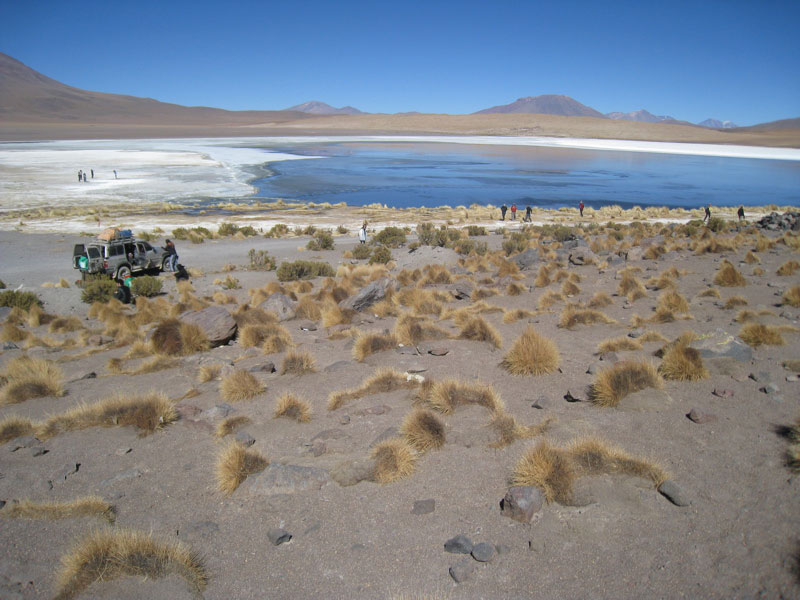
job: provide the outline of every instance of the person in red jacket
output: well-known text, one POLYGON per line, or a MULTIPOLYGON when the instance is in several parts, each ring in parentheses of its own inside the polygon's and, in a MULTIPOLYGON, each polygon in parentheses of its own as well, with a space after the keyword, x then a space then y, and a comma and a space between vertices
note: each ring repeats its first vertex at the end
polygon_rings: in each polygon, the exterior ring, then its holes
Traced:
POLYGON ((584 204, 582 200, 579 203, 579 208, 580 216, 583 217, 583 213, 585 205, 584 204))
POLYGON ((512 220, 516 220, 516 216, 517 208, 515 203, 511 205, 512 220))

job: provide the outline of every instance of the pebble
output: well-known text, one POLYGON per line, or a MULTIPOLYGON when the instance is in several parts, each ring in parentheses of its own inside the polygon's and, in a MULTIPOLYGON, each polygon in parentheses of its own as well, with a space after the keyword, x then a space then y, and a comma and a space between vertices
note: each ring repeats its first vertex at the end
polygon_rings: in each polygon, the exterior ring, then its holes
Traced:
POLYGON ((542 492, 538 487, 532 486, 516 486, 509 488, 501 502, 501 510, 503 515, 520 522, 525 523, 530 523, 533 515, 541 510, 544 502, 544 496, 542 492))
POLYGON ((761 371, 757 373, 750 373, 749 378, 756 382, 761 383, 769 382, 771 378, 769 372, 765 371, 761 371))
POLYGON ((254 437, 246 432, 241 431, 236 433, 235 437, 235 441, 241 444, 246 447, 252 446, 256 441, 254 437))
POLYGON ((568 402, 579 402, 583 401, 583 397, 580 393, 573 389, 574 390, 568 390, 564 396, 564 399, 568 402))
POLYGON ((734 395, 734 391, 730 389, 714 388, 712 394, 718 397, 725 398, 732 398, 734 395))
POLYGON ((473 544, 471 540, 462 534, 460 534, 446 541, 444 545, 444 550, 449 553, 460 554, 470 554, 473 548, 473 544))
POLYGON ((456 583, 461 583, 469 579, 474 570, 474 563, 464 560, 463 560, 449 568, 449 574, 456 583))
POLYGON ((119 456, 123 456, 133 451, 131 447, 120 447, 122 448, 118 448, 115 452, 115 455, 119 456))
POLYGON ((644 329, 640 328, 636 328, 634 329, 628 333, 628 337, 635 339, 640 337, 645 334, 644 333, 644 329))
POLYGON ((435 508, 435 499, 426 499, 424 500, 418 500, 414 502, 412 507, 411 514, 420 515, 428 514, 434 512, 435 508))
POLYGON ((339 423, 343 425, 345 425, 349 424, 351 419, 349 415, 341 415, 339 419, 339 423))
POLYGON ((428 350, 428 354, 430 354, 434 356, 444 356, 448 354, 449 353, 449 349, 445 347, 433 347, 429 349, 428 350))
POLYGON ((48 453, 49 451, 43 446, 36 446, 31 449, 31 454, 33 457, 37 457, 48 453))
POLYGON ((495 555, 495 549, 493 545, 482 541, 474 546, 471 552, 472 557, 479 562, 491 562, 495 555))
POLYGON ((270 361, 261 365, 257 365, 249 369, 250 372, 259 372, 272 373, 276 372, 276 368, 274 362, 270 361))
POLYGON ((716 421, 718 417, 712 413, 701 411, 695 408, 694 408, 686 416, 692 421, 699 424, 704 424, 716 421))
POLYGON ((271 528, 267 534, 268 538, 273 545, 276 546, 280 545, 289 541, 292 539, 292 535, 284 529, 280 528, 271 528))
POLYGON ((764 393, 769 395, 776 394, 781 391, 779 387, 773 383, 770 383, 765 386, 763 386, 758 390, 764 393))
POLYGON ((548 398, 545 396, 540 396, 531 404, 532 408, 541 409, 539 410, 546 408, 546 407, 548 403, 548 398))
POLYGON ((597 363, 591 363, 587 369, 586 373, 588 374, 595 375, 601 368, 601 366, 597 363))
POLYGON ((682 507, 690 505, 691 502, 685 495, 678 485, 673 480, 666 480, 658 487, 658 491, 676 506, 682 507))
POLYGON ((788 375, 784 378, 788 382, 796 382, 800 380, 800 376, 796 375, 797 374, 793 374, 792 375, 788 375))

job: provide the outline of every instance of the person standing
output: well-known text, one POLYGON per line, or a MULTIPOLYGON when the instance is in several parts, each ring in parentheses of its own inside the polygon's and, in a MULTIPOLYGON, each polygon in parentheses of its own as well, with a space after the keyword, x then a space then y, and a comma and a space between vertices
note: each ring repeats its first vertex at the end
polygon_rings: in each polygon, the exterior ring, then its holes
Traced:
POLYGON ((117 179, 117 171, 115 170, 113 170, 114 176, 115 174, 115 179, 117 179))
POLYGON ((165 245, 164 249, 168 257, 167 263, 171 271, 176 271, 177 265, 178 255, 174 243, 169 239, 167 239, 165 245))
POLYGON ((531 217, 532 209, 530 205, 529 205, 527 206, 526 207, 526 214, 524 220, 525 222, 529 222, 529 224, 532 220, 531 217))
POLYGON ((501 220, 505 221, 505 216, 508 209, 506 205, 504 204, 500 207, 501 213, 501 220))
POLYGON ((93 169, 90 169, 91 174, 91 178, 94 179, 94 173, 93 169))
POLYGON ((704 219, 703 218, 704 223, 709 222, 710 222, 711 216, 711 210, 710 212, 711 203, 708 203, 704 208, 705 212, 704 219))
POLYGON ((583 214, 585 206, 583 201, 581 200, 579 203, 579 207, 580 217, 583 217, 583 214))
POLYGON ((79 170, 78 173, 78 180, 80 183, 83 179, 83 175, 82 170, 79 170))
POLYGON ((359 238, 360 244, 364 244, 366 243, 367 235, 367 222, 365 221, 359 231, 359 238))
POLYGON ((516 216, 517 208, 515 203, 512 203, 511 210, 512 216, 512 220, 516 220, 516 216))
POLYGON ((744 210, 743 205, 740 205, 737 212, 739 222, 743 221, 745 218, 745 214, 744 210))
POLYGON ((88 181, 87 177, 87 173, 85 171, 83 174, 83 181, 86 182, 88 181))

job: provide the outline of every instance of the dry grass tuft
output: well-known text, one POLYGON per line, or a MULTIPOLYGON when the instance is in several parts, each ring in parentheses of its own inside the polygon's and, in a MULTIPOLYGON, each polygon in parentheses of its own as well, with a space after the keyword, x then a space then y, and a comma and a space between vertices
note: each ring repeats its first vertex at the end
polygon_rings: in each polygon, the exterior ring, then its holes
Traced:
POLYGON ((34 422, 27 418, 12 415, 4 418, 0 422, 0 444, 3 444, 18 437, 34 434, 35 426, 34 422))
POLYGON ((452 274, 446 266, 439 264, 431 264, 425 266, 423 269, 423 277, 420 283, 421 285, 434 284, 450 284, 454 281, 452 274))
POLYGON ((590 325, 598 323, 609 324, 617 323, 603 313, 593 309, 585 309, 573 304, 567 304, 562 311, 558 326, 567 329, 572 329, 580 324, 585 325, 590 325))
POLYGON ((710 375, 705 366, 698 350, 689 346, 687 342, 680 342, 671 346, 665 353, 658 369, 659 373, 666 379, 670 380, 685 381, 695 381, 707 378, 710 375))
POLYGON ((782 302, 796 308, 800 308, 800 285, 796 285, 784 292, 782 298, 782 302))
POLYGON ((400 433, 411 446, 418 452, 423 453, 433 449, 439 449, 444 445, 446 436, 444 423, 433 412, 423 409, 415 409, 404 418, 400 428, 400 433))
POLYGON ((294 345, 290 334, 283 326, 276 323, 267 323, 265 324, 250 324, 243 326, 239 333, 239 342, 244 348, 262 346, 262 350, 268 354, 282 351, 294 345))
POLYGON ((610 445, 603 440, 592 438, 584 438, 571 443, 567 451, 576 473, 580 476, 585 475, 608 474, 622 474, 635 476, 650 480, 655 488, 668 479, 668 474, 661 468, 652 462, 630 456, 619 448, 610 445))
POLYGON ((776 274, 780 276, 790 276, 794 274, 800 267, 800 263, 795 260, 788 260, 777 269, 776 274))
POLYGON ((646 297, 647 294, 646 289, 641 281, 633 275, 633 270, 629 268, 620 271, 621 279, 617 289, 618 295, 627 297, 630 302, 634 302, 638 299, 646 297))
POLYGON ((19 342, 25 340, 29 335, 29 333, 21 329, 12 323, 6 322, 0 332, 0 341, 7 342, 19 342))
POLYGON ((247 371, 238 369, 223 378, 220 384, 220 394, 225 401, 235 402, 254 398, 266 390, 266 389, 257 378, 247 371))
POLYGON ((537 310, 545 310, 556 304, 556 303, 564 301, 564 296, 560 293, 554 290, 551 290, 541 296, 540 297, 537 303, 537 310))
POLYGON ((660 333, 656 331, 650 330, 646 330, 643 335, 638 338, 640 342, 664 342, 668 341, 667 338, 660 333))
POLYGON ((249 475, 261 472, 269 465, 269 461, 258 451, 246 448, 237 442, 231 442, 221 450, 217 458, 216 469, 217 488, 226 495, 231 495, 249 475))
POLYGON ((561 293, 565 296, 574 296, 580 294, 581 288, 567 278, 562 285, 561 289, 561 293))
POLYGON ((661 293, 659 296, 656 308, 656 312, 661 311, 667 311, 679 313, 688 313, 690 309, 688 301, 679 293, 674 290, 668 290, 661 293))
POLYGON ((200 367, 197 377, 197 381, 200 383, 205 383, 214 380, 218 378, 220 374, 222 369, 222 365, 218 364, 212 364, 200 367))
POLYGON ((217 427, 215 433, 216 437, 222 438, 236 431, 240 428, 252 423, 252 421, 249 417, 242 415, 236 415, 238 416, 226 417, 217 427))
POLYGON ((713 280, 716 285, 723 287, 743 287, 747 285, 746 279, 742 275, 729 260, 723 260, 720 267, 713 280))
POLYGON ((176 319, 167 319, 160 322, 153 331, 151 338, 151 342, 154 352, 161 355, 172 356, 186 355, 209 349, 210 344, 207 338, 200 328, 193 324, 182 322, 176 319))
POLYGON ((451 379, 434 383, 430 388, 427 401, 431 407, 444 414, 451 414, 458 405, 475 404, 485 407, 492 413, 504 410, 503 402, 490 386, 479 384, 464 383, 451 379))
POLYGON ((301 352, 289 351, 285 357, 281 367, 280 375, 290 374, 301 375, 316 372, 316 365, 313 356, 307 352, 301 352))
POLYGON ((606 307, 612 304, 611 298, 604 292, 596 292, 589 301, 587 305, 589 308, 596 309, 606 307))
POLYGON ((540 313, 524 309, 506 310, 503 317, 503 322, 507 324, 516 322, 517 321, 534 317, 540 313))
POLYGON ((78 331, 78 330, 83 329, 83 325, 80 319, 74 315, 69 317, 57 317, 50 322, 48 329, 49 333, 61 333, 78 331))
POLYGON ((285 417, 292 419, 300 423, 306 423, 311 421, 312 412, 308 403, 289 392, 284 392, 276 401, 276 405, 274 414, 274 418, 285 417))
POLYGON ((612 338, 604 341, 599 344, 596 351, 599 354, 606 352, 629 351, 639 350, 643 348, 641 344, 637 339, 630 338, 626 336, 619 336, 621 337, 612 338))
POLYGON ((418 386, 419 382, 414 378, 390 368, 378 369, 375 374, 364 380, 359 388, 331 393, 329 397, 327 406, 328 410, 335 410, 342 406, 348 401, 358 399, 368 395, 379 393, 385 393, 401 389, 410 389, 418 386))
POLYGON ((744 297, 736 295, 729 298, 724 305, 724 308, 729 310, 741 306, 748 306, 748 301, 744 297))
POLYGON ((322 317, 321 309, 318 302, 308 294, 300 299, 295 309, 297 319, 304 319, 314 321, 320 321, 322 317))
POLYGON ((405 345, 415 345, 424 340, 449 338, 450 335, 448 331, 437 326, 429 319, 425 317, 417 316, 406 313, 401 313, 397 319, 392 334, 397 343, 401 343, 405 345))
POLYGON ((508 296, 517 296, 527 291, 527 288, 524 286, 515 282, 510 282, 506 288, 505 293, 508 296))
POLYGON ((661 388, 664 384, 655 366, 648 362, 628 361, 623 361, 599 372, 591 386, 590 393, 591 401, 601 406, 614 407, 618 405, 622 398, 631 393, 648 388, 661 388))
POLYGON ((154 539, 151 534, 132 530, 102 529, 88 534, 62 558, 62 566, 58 576, 58 589, 54 600, 69 600, 78 596, 96 581, 106 581, 123 576, 130 576, 157 579, 174 573, 184 578, 193 594, 200 597, 208 584, 208 576, 203 561, 199 555, 180 542, 164 542, 154 539))
POLYGON ((42 439, 48 439, 65 432, 80 430, 91 427, 134 426, 144 435, 155 431, 175 421, 178 416, 173 404, 164 393, 152 392, 148 394, 127 398, 120 395, 110 397, 91 404, 79 404, 66 412, 49 417, 46 421, 36 427, 36 436, 42 439))
POLYGON ((413 447, 405 440, 401 438, 393 438, 376 445, 373 449, 371 455, 375 462, 373 480, 379 483, 390 483, 409 476, 413 473, 417 458, 417 454, 413 447))
POLYGON ((561 357, 557 347, 553 341, 537 333, 533 327, 528 327, 524 333, 516 340, 500 365, 514 375, 532 375, 537 376, 551 373, 559 368, 561 357))
POLYGON ((14 359, 7 364, 4 376, 7 382, 0 390, 0 406, 10 404, 20 403, 30 399, 51 396, 62 396, 65 392, 63 386, 63 373, 59 367, 47 360, 25 356, 21 356, 14 359))
POLYGON ((375 353, 397 348, 398 341, 394 334, 366 333, 358 336, 355 341, 352 354, 357 361, 362 362, 366 357, 375 353))
POLYGON ((752 347, 758 347, 764 345, 784 345, 785 341, 779 328, 758 323, 751 322, 744 325, 740 330, 738 336, 747 344, 752 347))
POLYGON ((758 314, 751 310, 743 309, 738 312, 734 319, 734 321, 741 323, 752 321, 756 321, 758 314))
POLYGON ((98 517, 111 524, 115 522, 116 515, 114 506, 98 496, 88 496, 65 502, 56 502, 38 503, 26 499, 6 505, 0 512, 0 517, 13 518, 46 519, 50 520, 85 517, 98 517))
POLYGON ((462 326, 458 338, 475 341, 484 341, 489 343, 496 348, 502 347, 502 338, 495 328, 480 316, 474 316, 466 321, 462 326))
POLYGON ((698 297, 707 297, 720 298, 720 294, 718 290, 715 288, 708 288, 702 292, 698 294, 698 297))
POLYGON ((556 420, 556 417, 548 417, 541 424, 530 426, 526 426, 520 425, 512 415, 502 411, 494 414, 491 423, 491 427, 498 433, 499 439, 490 446, 494 448, 502 448, 510 444, 519 439, 528 439, 545 433, 556 420))

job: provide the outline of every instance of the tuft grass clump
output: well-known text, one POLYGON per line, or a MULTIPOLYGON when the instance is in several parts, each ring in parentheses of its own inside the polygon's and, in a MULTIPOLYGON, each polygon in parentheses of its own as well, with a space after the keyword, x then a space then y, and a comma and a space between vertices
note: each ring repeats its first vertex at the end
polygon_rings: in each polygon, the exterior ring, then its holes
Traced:
POLYGON ((257 396, 266 390, 266 389, 257 378, 247 371, 237 369, 223 378, 220 384, 220 394, 225 401, 234 402, 251 399, 257 396))
POLYGON ((614 407, 627 395, 650 387, 659 388, 663 387, 663 382, 655 366, 647 362, 623 361, 599 372, 590 388, 590 400, 599 406, 614 407))
POLYGON ((9 362, 3 375, 7 382, 0 390, 0 406, 10 404, 20 403, 30 399, 51 396, 62 396, 65 392, 63 386, 63 373, 59 367, 47 360, 25 356, 20 356, 9 362))
POLYGON ((666 379, 670 380, 687 381, 695 381, 707 378, 709 374, 708 370, 706 369, 699 351, 689 346, 687 341, 683 341, 679 338, 678 343, 673 344, 664 354, 662 361, 658 369, 659 373, 666 379))
POLYGON ((277 399, 274 414, 274 418, 286 417, 294 420, 300 423, 306 423, 311 421, 312 412, 308 403, 289 392, 286 392, 277 399))
POLYGON ((225 494, 230 495, 243 483, 248 476, 262 471, 269 465, 269 461, 259 451, 246 449, 242 444, 234 441, 221 450, 218 456, 216 466, 216 476, 218 489, 225 494))
POLYGON ((776 274, 780 276, 790 276, 794 274, 800 267, 800 262, 793 260, 789 260, 784 263, 777 269, 776 274))
POLYGON ((678 313, 688 313, 690 309, 688 301, 677 291, 671 289, 661 293, 657 301, 656 312, 662 311, 666 312, 667 311, 678 313))
POLYGON ((220 374, 222 369, 222 365, 218 364, 212 364, 210 365, 205 365, 201 367, 198 372, 197 379, 198 383, 205 383, 213 380, 218 378, 220 374))
POLYGON ((69 317, 57 317, 49 323, 48 330, 51 333, 63 333, 74 332, 83 329, 83 325, 80 319, 74 315, 69 317))
POLYGON ((136 278, 132 281, 131 290, 134 295, 146 297, 154 297, 161 293, 163 284, 162 279, 158 277, 145 275, 136 278))
POLYGON ((597 309, 606 307, 612 304, 612 301, 608 294, 604 292, 596 292, 592 297, 587 304, 588 308, 597 309))
POLYGON ((412 315, 408 313, 401 313, 398 317, 395 323, 392 334, 398 343, 409 345, 415 345, 424 340, 449 338, 449 332, 434 324, 429 318, 412 315))
POLYGON ((364 380, 358 388, 330 393, 327 405, 328 410, 336 410, 349 401, 361 398, 368 395, 379 393, 386 393, 400 389, 411 389, 416 387, 420 384, 416 379, 405 374, 390 368, 378 369, 375 374, 364 380))
POLYGON ((444 445, 446 436, 444 423, 433 412, 418 408, 409 413, 404 419, 400 428, 400 433, 411 446, 418 452, 423 453, 433 449, 439 449, 444 445))
POLYGON ((108 528, 91 532, 79 541, 67 554, 62 557, 55 600, 69 600, 78 596, 96 581, 106 581, 124 576, 131 576, 156 579, 174 574, 184 578, 193 594, 201 596, 209 580, 202 558, 187 546, 175 541, 166 542, 158 541, 149 533, 108 528))
POLYGON ((240 428, 252 423, 252 421, 249 417, 242 415, 235 415, 237 416, 226 417, 217 427, 215 433, 216 437, 222 438, 236 431, 240 428))
POLYGON ((461 339, 476 341, 483 341, 487 342, 496 348, 502 347, 502 338, 495 328, 480 316, 473 316, 465 321, 458 336, 461 339))
POLYGON ((504 312, 503 321, 505 324, 513 323, 520 320, 525 319, 531 318, 536 316, 540 313, 524 309, 516 309, 512 310, 508 310, 504 312))
POLYGON ((738 336, 747 344, 752 347, 758 347, 764 345, 784 345, 785 341, 779 328, 754 322, 749 322, 740 329, 738 336))
POLYGON ((172 318, 161 321, 155 328, 151 336, 152 350, 157 354, 168 356, 178 356, 191 354, 209 349, 211 344, 201 329, 194 324, 181 322, 177 319, 172 318))
POLYGON ((728 299, 723 306, 724 308, 729 310, 741 306, 747 306, 748 302, 746 298, 736 295, 729 298, 728 299))
POLYGON ((0 445, 19 437, 35 433, 35 423, 31 420, 27 418, 11 415, 0 420, 0 445))
POLYGON ((397 348, 398 340, 393 334, 366 333, 358 336, 353 347, 353 356, 357 361, 362 362, 366 357, 375 353, 397 348))
POLYGON ((393 438, 384 441, 374 447, 371 454, 375 464, 372 478, 378 483, 390 483, 409 476, 413 473, 417 458, 417 454, 413 447, 403 438, 393 438))
POLYGON ((785 291, 782 297, 782 302, 796 308, 800 308, 800 285, 796 285, 785 291))
POLYGON ((668 341, 667 338, 660 333, 656 331, 650 330, 646 330, 643 335, 638 338, 642 343, 649 342, 664 342, 668 341))
POLYGON ((746 279, 743 276, 729 260, 723 260, 713 280, 716 285, 723 287, 743 287, 747 285, 746 279))
POLYGON ((70 501, 38 503, 26 499, 6 505, 0 512, 0 517, 11 518, 46 519, 53 520, 57 519, 76 518, 89 516, 100 518, 112 525, 115 521, 116 515, 115 507, 99 496, 87 496, 70 501))
POLYGON ((698 294, 698 297, 707 297, 720 298, 719 290, 713 287, 709 287, 703 291, 698 294))
POLYGON ((0 291, 0 307, 5 307, 18 308, 25 311, 29 311, 34 306, 41 308, 42 302, 34 292, 25 292, 13 290, 0 291))
POLYGON ((504 406, 501 399, 490 386, 481 384, 463 383, 453 379, 449 379, 431 384, 426 399, 429 405, 436 410, 444 414, 451 414, 459 405, 476 404, 487 408, 490 412, 495 413, 503 410, 504 406))
POLYGON ((91 404, 82 403, 63 413, 54 415, 36 427, 36 436, 42 439, 48 439, 65 432, 80 430, 93 427, 133 426, 140 430, 142 436, 151 433, 175 421, 178 416, 172 403, 164 393, 151 392, 147 394, 129 397, 119 395, 110 397, 91 404))
POLYGON ((636 339, 625 336, 621 336, 615 338, 609 339, 602 342, 597 346, 597 353, 625 351, 633 351, 642 349, 641 343, 636 339))
POLYGON ((280 375, 291 374, 302 375, 315 372, 316 370, 315 360, 311 354, 307 352, 301 352, 289 351, 285 357, 281 367, 280 375))
POLYGON ((532 375, 537 376, 551 373, 558 369, 561 359, 558 348, 553 341, 537 333, 533 327, 528 327, 514 343, 500 365, 514 375, 532 375))
POLYGON ((562 311, 558 326, 567 329, 572 329, 579 325, 591 325, 599 323, 604 324, 612 324, 617 322, 603 313, 593 309, 585 309, 573 304, 567 304, 562 311))
POLYGON ((510 444, 519 439, 525 439, 535 437, 546 432, 555 421, 555 417, 548 417, 541 423, 537 425, 527 426, 520 425, 513 416, 503 411, 494 414, 491 423, 491 427, 497 432, 499 437, 497 441, 490 445, 494 448, 502 448, 510 444))
POLYGON ((116 283, 111 279, 105 278, 102 278, 91 281, 87 281, 84 285, 81 294, 81 301, 87 304, 91 304, 95 302, 106 303, 112 298, 116 290, 116 283))
POLYGON ((303 280, 318 277, 332 277, 336 274, 330 264, 322 262, 299 260, 292 262, 283 262, 278 268, 276 273, 278 280, 282 282, 287 281, 303 280))

